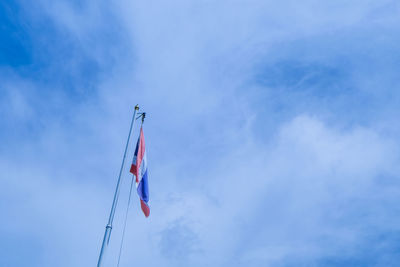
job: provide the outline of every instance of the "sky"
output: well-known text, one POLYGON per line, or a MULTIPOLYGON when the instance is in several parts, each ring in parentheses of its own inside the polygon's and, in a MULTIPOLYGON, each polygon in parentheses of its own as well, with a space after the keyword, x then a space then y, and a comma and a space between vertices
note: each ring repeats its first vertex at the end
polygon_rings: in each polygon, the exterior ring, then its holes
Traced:
MULTIPOLYGON (((148 159, 151 215, 146 219, 141 212, 137 195, 133 195, 120 266, 264 267, 335 266, 396 266, 400 260, 400 109, 400 2, 392 0, 282 1, 262 0, 206 0, 136 1, 116 0, 48 1, 5 0, 0 3, 0 266, 60 267, 96 265, 128 133, 130 120, 136 103, 147 116, 143 126, 148 159)), ((138 133, 138 121, 128 150, 126 166, 122 176, 121 193, 110 243, 103 266, 116 266, 130 181, 129 167, 138 133)))

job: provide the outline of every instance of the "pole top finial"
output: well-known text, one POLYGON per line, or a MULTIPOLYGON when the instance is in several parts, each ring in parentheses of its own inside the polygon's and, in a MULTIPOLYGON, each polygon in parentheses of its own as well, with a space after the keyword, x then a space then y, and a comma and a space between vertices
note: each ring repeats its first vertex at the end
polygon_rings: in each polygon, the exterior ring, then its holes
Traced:
POLYGON ((139 110, 139 106, 138 103, 135 107, 135 110, 139 110))

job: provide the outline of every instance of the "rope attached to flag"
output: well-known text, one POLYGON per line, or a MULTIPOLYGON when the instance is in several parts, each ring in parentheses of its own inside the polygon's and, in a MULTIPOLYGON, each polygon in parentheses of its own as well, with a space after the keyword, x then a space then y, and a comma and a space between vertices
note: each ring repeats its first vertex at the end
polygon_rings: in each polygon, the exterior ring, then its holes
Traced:
MULTIPOLYGON (((122 251, 124 240, 126 229, 127 222, 129 210, 131 199, 132 192, 134 181, 138 178, 134 178, 134 176, 132 176, 129 194, 127 207, 125 213, 124 224, 121 241, 120 245, 119 254, 118 258, 117 267, 119 267, 120 263, 121 255, 122 255, 122 251)), ((145 115, 147 113, 142 113, 138 118, 141 116, 142 118, 141 127, 143 126, 145 115)))
POLYGON ((130 203, 132 191, 133 186, 134 182, 134 177, 132 176, 130 188, 128 200, 128 202, 125 214, 124 225, 123 230, 122 237, 120 245, 118 260, 117 267, 119 267, 122 251, 124 239, 126 229, 128 214, 130 203))

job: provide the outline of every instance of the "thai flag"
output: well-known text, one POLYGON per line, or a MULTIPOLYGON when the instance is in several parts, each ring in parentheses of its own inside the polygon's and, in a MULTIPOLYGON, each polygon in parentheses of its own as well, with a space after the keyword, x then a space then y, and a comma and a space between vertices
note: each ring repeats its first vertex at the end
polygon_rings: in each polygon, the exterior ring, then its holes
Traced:
POLYGON ((146 158, 145 143, 142 126, 140 130, 140 135, 137 143, 133 160, 131 167, 130 172, 136 176, 136 182, 137 192, 140 198, 141 208, 145 216, 148 217, 150 213, 150 209, 148 204, 149 198, 148 179, 147 160, 146 158))

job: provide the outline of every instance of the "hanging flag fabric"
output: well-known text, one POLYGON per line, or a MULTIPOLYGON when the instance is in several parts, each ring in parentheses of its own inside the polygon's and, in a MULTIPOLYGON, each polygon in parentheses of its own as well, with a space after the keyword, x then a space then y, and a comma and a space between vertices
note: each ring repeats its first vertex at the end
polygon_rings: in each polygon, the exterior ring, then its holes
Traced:
POLYGON ((130 171, 136 178, 136 182, 137 192, 140 198, 141 208, 145 216, 148 217, 150 213, 150 209, 148 204, 149 200, 148 177, 147 163, 145 145, 145 143, 142 126, 140 132, 139 138, 137 143, 133 160, 130 171))

